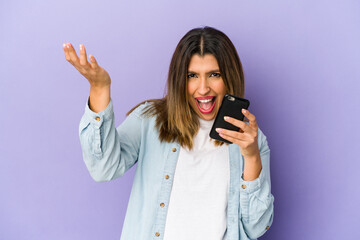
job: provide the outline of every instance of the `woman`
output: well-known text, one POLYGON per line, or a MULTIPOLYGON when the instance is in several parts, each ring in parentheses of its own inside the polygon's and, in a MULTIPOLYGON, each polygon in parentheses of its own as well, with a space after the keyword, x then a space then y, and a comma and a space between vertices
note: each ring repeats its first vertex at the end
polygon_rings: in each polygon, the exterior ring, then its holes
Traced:
POLYGON ((217 129, 221 136, 235 144, 227 144, 209 139, 209 132, 224 95, 228 93, 244 97, 244 77, 241 63, 236 50, 228 37, 219 30, 209 27, 191 29, 180 41, 173 55, 169 70, 166 96, 161 99, 150 100, 140 103, 131 110, 123 123, 115 129, 112 101, 110 97, 110 78, 106 71, 98 65, 94 57, 89 54, 89 63, 84 46, 80 45, 80 60, 70 43, 64 44, 65 56, 90 82, 90 94, 79 128, 79 134, 85 163, 91 175, 96 182, 107 181, 120 177, 137 162, 137 166, 121 238, 126 240, 165 239, 169 240, 184 239, 255 239, 265 233, 273 221, 273 197, 270 184, 270 152, 266 137, 258 127, 255 116, 248 111, 242 111, 249 123, 230 118, 226 120, 240 128, 239 132, 222 129, 217 129))

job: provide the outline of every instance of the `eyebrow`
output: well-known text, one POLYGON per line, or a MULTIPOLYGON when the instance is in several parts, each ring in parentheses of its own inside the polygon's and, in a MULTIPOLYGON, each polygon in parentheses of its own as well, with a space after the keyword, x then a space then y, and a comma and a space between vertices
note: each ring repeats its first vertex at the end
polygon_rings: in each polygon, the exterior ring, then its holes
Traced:
MULTIPOLYGON (((216 69, 217 70, 212 70, 206 73, 207 74, 215 72, 220 72, 220 70, 216 69)), ((192 73, 199 74, 193 71, 188 71, 188 73, 192 73)))

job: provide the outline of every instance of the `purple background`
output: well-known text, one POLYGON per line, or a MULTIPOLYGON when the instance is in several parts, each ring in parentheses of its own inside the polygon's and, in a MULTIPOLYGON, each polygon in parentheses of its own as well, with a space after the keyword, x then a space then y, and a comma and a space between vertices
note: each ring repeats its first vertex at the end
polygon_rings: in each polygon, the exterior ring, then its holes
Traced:
POLYGON ((191 28, 207 25, 220 29, 230 37, 237 49, 244 67, 246 78, 246 96, 251 102, 250 111, 256 115, 260 127, 268 138, 271 152, 272 191, 275 197, 275 215, 273 225, 262 239, 292 240, 333 239, 360 239, 358 216, 360 212, 359 173, 359 135, 360 99, 360 4, 358 0, 282 1, 235 0, 231 1, 188 0, 176 1, 46 1, 34 0, 30 1, 0 1, 0 153, 0 240, 119 239, 130 193, 135 167, 129 170, 124 177, 111 182, 97 183, 92 180, 83 162, 78 133, 78 126, 89 92, 89 83, 64 58, 62 42, 71 42, 78 50, 80 42, 84 44, 89 54, 94 54, 100 64, 110 73, 112 80, 112 96, 117 126, 124 120, 126 112, 137 103, 148 98, 159 98, 163 96, 170 58, 180 38, 191 28))

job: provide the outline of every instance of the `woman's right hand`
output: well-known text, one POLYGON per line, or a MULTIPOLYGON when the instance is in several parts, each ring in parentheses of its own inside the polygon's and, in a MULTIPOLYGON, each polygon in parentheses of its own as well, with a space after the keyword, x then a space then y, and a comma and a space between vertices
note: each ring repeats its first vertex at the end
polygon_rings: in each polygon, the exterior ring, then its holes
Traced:
POLYGON ((101 67, 97 63, 93 55, 89 55, 90 62, 87 61, 87 57, 85 48, 83 44, 80 44, 80 59, 78 57, 75 50, 72 45, 73 44, 68 43, 64 43, 63 46, 66 60, 72 64, 90 83, 91 87, 95 88, 99 88, 110 87, 111 81, 109 74, 101 67))
POLYGON ((80 57, 79 59, 73 47, 70 43, 64 43, 63 46, 66 60, 72 64, 90 83, 90 93, 88 105, 91 110, 97 113, 103 111, 108 105, 110 101, 110 90, 111 80, 109 74, 101 67, 97 63, 93 55, 89 55, 90 63, 87 61, 87 57, 85 48, 83 44, 80 44, 80 57))

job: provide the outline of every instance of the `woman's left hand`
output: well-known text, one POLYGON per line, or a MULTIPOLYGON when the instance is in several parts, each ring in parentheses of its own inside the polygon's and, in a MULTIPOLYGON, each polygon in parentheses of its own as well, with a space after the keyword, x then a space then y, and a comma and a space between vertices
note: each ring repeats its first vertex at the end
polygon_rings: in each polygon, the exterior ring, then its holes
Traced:
POLYGON ((258 126, 256 121, 256 117, 247 110, 243 109, 242 108, 242 112, 247 119, 249 120, 249 124, 237 119, 225 116, 225 121, 229 122, 235 126, 240 128, 239 131, 234 131, 221 128, 217 128, 216 130, 222 138, 223 138, 240 146, 241 150, 241 154, 246 158, 251 158, 259 155, 259 151, 257 138, 258 134, 258 126))

